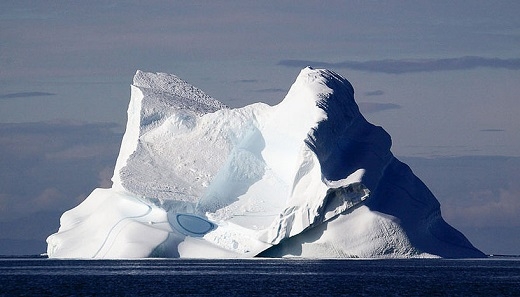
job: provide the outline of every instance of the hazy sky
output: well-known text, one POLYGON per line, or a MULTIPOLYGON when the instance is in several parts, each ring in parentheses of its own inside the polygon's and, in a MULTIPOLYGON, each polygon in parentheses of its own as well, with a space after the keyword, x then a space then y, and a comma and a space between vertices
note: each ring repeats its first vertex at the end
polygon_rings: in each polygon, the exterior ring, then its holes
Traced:
POLYGON ((16 227, 37 217, 57 228, 59 213, 77 204, 97 186, 108 186, 125 122, 132 77, 136 70, 173 73, 227 104, 236 107, 259 101, 275 104, 282 100, 301 68, 308 65, 333 69, 348 79, 354 85, 357 100, 369 121, 385 128, 393 138, 393 154, 409 159, 412 167, 440 200, 446 219, 486 252, 520 253, 520 208, 519 165, 520 155, 520 97, 520 1, 152 1, 0 1, 0 154, 0 224, 11 231, 0 231, 0 244, 15 244, 26 247, 53 231, 16 227), (500 234, 504 236, 490 239, 488 234, 500 234))

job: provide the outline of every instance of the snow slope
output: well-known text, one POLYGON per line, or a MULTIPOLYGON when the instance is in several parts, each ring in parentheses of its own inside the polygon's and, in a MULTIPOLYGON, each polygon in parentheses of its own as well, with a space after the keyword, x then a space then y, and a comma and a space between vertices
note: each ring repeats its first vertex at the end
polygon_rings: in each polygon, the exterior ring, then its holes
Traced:
POLYGON ((354 90, 348 81, 332 71, 307 68, 303 69, 283 101, 274 107, 259 103, 236 109, 231 109, 175 76, 137 71, 132 85, 127 127, 116 164, 111 189, 97 189, 77 207, 62 214, 60 230, 48 238, 48 256, 56 258, 109 258, 164 257, 219 258, 266 256, 337 257, 479 257, 484 256, 465 237, 442 219, 438 201, 406 165, 397 160, 390 151, 391 138, 383 129, 366 122, 354 100, 354 90))

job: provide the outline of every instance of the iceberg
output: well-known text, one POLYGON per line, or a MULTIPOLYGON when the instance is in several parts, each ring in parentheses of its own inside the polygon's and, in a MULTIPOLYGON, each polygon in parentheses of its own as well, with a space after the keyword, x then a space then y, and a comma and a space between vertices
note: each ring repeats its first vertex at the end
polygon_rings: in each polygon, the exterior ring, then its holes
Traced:
POLYGON ((354 89, 346 79, 331 70, 307 68, 303 69, 283 100, 275 106, 258 103, 235 109, 230 108, 174 75, 139 71, 134 76, 128 110, 128 121, 115 167, 112 188, 94 190, 81 204, 61 215, 59 230, 47 238, 49 258, 135 258, 158 257, 204 258, 293 257, 330 258, 389 258, 434 257, 459 258, 485 256, 464 235, 445 222, 441 215, 439 202, 408 166, 398 160, 391 152, 391 138, 382 128, 369 123, 360 112, 354 98, 354 89))

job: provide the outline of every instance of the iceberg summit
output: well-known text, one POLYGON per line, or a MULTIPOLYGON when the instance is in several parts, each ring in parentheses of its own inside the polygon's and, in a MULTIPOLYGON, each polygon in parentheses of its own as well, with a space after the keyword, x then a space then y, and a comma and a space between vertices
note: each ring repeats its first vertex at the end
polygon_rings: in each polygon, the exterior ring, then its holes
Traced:
POLYGON ((302 70, 282 102, 274 106, 258 103, 235 109, 230 108, 174 75, 137 71, 133 79, 126 130, 117 159, 110 189, 95 189, 81 204, 62 215, 58 232, 49 236, 47 253, 50 258, 132 258, 158 257, 203 258, 292 257, 327 258, 395 258, 428 257, 463 258, 485 256, 458 231, 446 223, 441 215, 439 202, 408 166, 394 157, 390 150, 391 138, 383 129, 366 121, 354 100, 354 89, 348 81, 332 71, 307 67, 302 70))

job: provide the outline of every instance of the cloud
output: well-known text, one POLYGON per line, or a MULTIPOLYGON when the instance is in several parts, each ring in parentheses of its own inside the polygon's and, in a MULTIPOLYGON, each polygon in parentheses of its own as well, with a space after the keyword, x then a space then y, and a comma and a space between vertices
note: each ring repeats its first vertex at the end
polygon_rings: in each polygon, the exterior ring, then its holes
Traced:
POLYGON ((107 166, 101 170, 98 175, 98 183, 99 187, 104 188, 109 188, 111 187, 113 183, 111 179, 114 172, 114 167, 112 166, 107 166))
POLYGON ((74 206, 78 203, 78 197, 84 197, 96 187, 108 185, 107 175, 114 166, 122 135, 111 130, 117 125, 110 123, 40 122, 42 123, 0 123, 0 169, 0 216, 3 220, 14 219, 21 216, 43 211, 55 210, 62 211, 74 206))
POLYGON ((121 134, 112 131, 118 125, 111 123, 88 123, 57 121, 53 122, 25 123, 0 123, 0 205, 0 244, 0 254, 41 253, 45 248, 45 238, 58 229, 60 215, 66 210, 76 206, 96 187, 110 187, 112 175, 121 140, 121 134))
POLYGON ((267 89, 262 89, 254 90, 254 92, 261 93, 274 93, 287 92, 287 90, 282 88, 265 88, 267 89))
POLYGON ((384 94, 384 92, 380 90, 377 90, 373 91, 369 91, 364 93, 365 96, 380 96, 384 94))
POLYGON ((520 178, 520 157, 484 156, 466 156, 460 157, 424 158, 414 157, 400 157, 428 187, 440 202, 443 218, 451 225, 463 233, 478 248, 487 253, 519 254, 520 240, 518 234, 520 226, 520 186, 518 182, 520 178))
POLYGON ((44 189, 33 199, 29 201, 30 207, 26 207, 26 209, 36 208, 39 211, 59 209, 61 205, 68 203, 66 200, 70 200, 71 197, 67 197, 58 189, 54 187, 50 187, 45 189, 44 189))
POLYGON ((399 105, 391 103, 377 103, 359 102, 358 105, 362 113, 366 114, 371 113, 373 113, 386 110, 395 109, 399 109, 403 107, 399 105))
POLYGON ((500 129, 481 129, 480 132, 503 132, 506 130, 500 129))
POLYGON ((278 62, 278 65, 289 67, 295 67, 302 68, 308 66, 324 68, 340 68, 370 72, 394 74, 398 74, 422 72, 448 71, 455 70, 468 70, 481 67, 514 70, 520 70, 520 58, 505 59, 497 58, 491 58, 475 56, 463 56, 465 57, 434 59, 391 59, 379 60, 357 61, 330 62, 303 60, 282 60, 278 62))
POLYGON ((416 174, 432 191, 441 203, 443 215, 447 221, 456 225, 474 228, 495 227, 520 226, 520 186, 517 181, 520 177, 520 157, 482 156, 465 156, 467 157, 421 158, 401 157, 412 169, 416 174))
POLYGON ((53 96, 57 94, 45 92, 41 92, 35 91, 37 92, 22 92, 12 93, 0 95, 0 99, 6 99, 21 98, 34 97, 49 96, 53 96))
POLYGON ((468 193, 471 200, 476 203, 460 206, 456 205, 453 207, 445 209, 446 216, 450 218, 456 217, 460 221, 472 222, 470 224, 482 227, 487 226, 509 226, 520 227, 520 188, 501 188, 497 191, 493 191, 488 189, 484 190, 475 191, 468 193))

